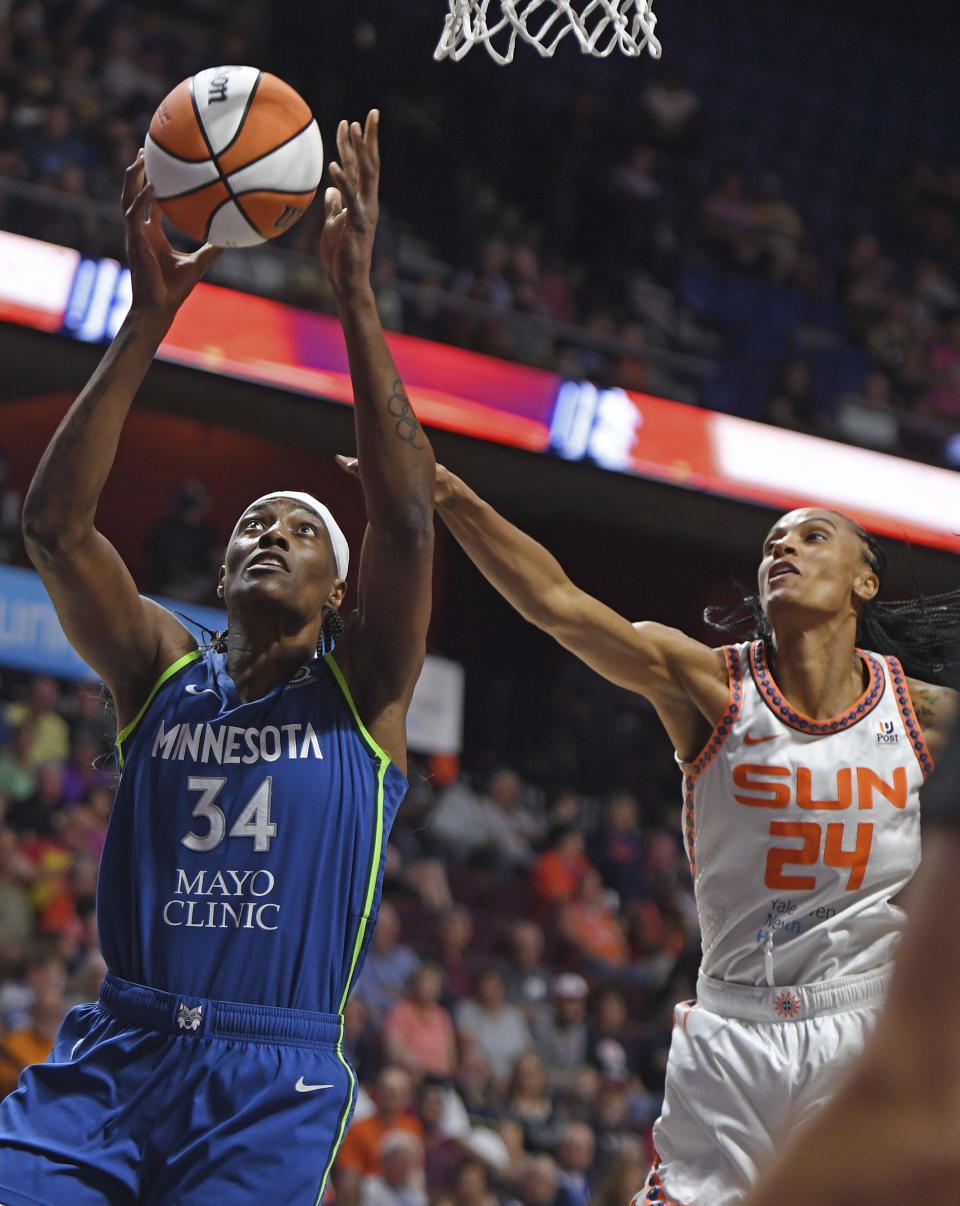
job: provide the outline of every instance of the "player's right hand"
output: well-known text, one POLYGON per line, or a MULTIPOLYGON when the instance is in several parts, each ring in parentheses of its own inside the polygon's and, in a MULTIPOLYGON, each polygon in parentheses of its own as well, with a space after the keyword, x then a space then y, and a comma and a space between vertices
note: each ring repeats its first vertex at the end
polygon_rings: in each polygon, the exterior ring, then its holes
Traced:
POLYGON ((122 193, 127 259, 130 270, 134 309, 162 313, 168 317, 173 315, 219 253, 221 248, 207 244, 191 254, 179 253, 172 248, 163 231, 159 207, 155 205, 152 185, 145 183, 142 148, 136 160, 125 170, 122 193))

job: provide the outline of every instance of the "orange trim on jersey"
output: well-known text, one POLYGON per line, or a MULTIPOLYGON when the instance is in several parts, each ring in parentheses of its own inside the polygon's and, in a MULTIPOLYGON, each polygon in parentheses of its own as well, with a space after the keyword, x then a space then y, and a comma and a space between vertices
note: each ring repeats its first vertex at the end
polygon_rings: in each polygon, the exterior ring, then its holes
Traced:
POLYGON ((719 751, 738 717, 743 702, 743 673, 738 650, 732 646, 724 646, 723 650, 728 670, 728 698, 724 713, 697 757, 689 763, 680 760, 684 775, 684 800, 683 815, 684 843, 694 879, 696 875, 694 789, 697 780, 719 751))
POLYGON ((898 708, 907 734, 924 776, 928 776, 934 768, 934 763, 912 704, 906 679, 900 661, 895 657, 889 654, 885 659, 887 663, 898 708))
POLYGON ((662 1182, 658 1171, 662 1163, 660 1157, 655 1153, 654 1163, 647 1177, 644 1187, 639 1194, 635 1197, 631 1206, 692 1206, 692 1204, 682 1202, 678 1199, 671 1197, 662 1182))
POLYGON ((827 735, 847 729, 867 716, 880 703, 886 679, 881 662, 875 655, 860 649, 856 649, 868 670, 868 685, 859 699, 843 714, 820 722, 796 710, 783 695, 773 678, 767 662, 765 644, 761 639, 750 644, 749 655, 752 675, 763 701, 780 720, 795 730, 815 735, 827 735))

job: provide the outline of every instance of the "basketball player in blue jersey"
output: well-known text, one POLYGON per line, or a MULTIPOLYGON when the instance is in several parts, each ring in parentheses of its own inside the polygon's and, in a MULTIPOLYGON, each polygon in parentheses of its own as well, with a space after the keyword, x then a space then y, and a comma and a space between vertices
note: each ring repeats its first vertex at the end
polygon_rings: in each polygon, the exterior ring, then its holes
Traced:
POLYGON ((210 1206, 316 1206, 354 1106, 356 1081, 340 1050, 342 1010, 366 953, 378 909, 386 838, 406 784, 405 714, 423 661, 430 608, 435 467, 432 450, 408 402, 381 330, 370 284, 370 262, 378 211, 378 113, 373 110, 364 125, 340 123, 320 249, 337 300, 349 356, 367 519, 359 570, 359 609, 344 628, 337 617, 348 569, 347 542, 326 506, 306 492, 282 489, 251 502, 234 526, 219 579, 229 627, 212 648, 201 649, 173 614, 140 595, 118 553, 95 527, 94 516, 129 406, 176 311, 217 252, 208 246, 189 257, 173 253, 161 230, 139 159, 126 173, 123 197, 134 303, 112 346, 54 435, 33 480, 23 512, 27 545, 74 647, 103 676, 117 707, 120 780, 101 865, 98 895, 99 932, 109 971, 100 1000, 67 1015, 48 1063, 25 1070, 18 1089, 0 1105, 0 1201, 6 1206, 210 1206))
POLYGON ((449 471, 439 468, 436 506, 447 527, 488 580, 527 618, 609 680, 649 698, 672 740, 684 782, 684 839, 693 872, 703 945, 697 1002, 677 1006, 662 1114, 653 1131, 658 1160, 635 1203, 662 1206, 731 1206, 742 1201, 790 1125, 815 1115, 832 1093, 838 1073, 859 1054, 887 989, 904 916, 891 900, 911 878, 919 861, 919 790, 955 709, 955 693, 934 680, 960 634, 960 592, 925 601, 885 603, 876 598, 885 564, 883 551, 868 533, 837 511, 806 507, 781 516, 763 541, 757 592, 733 619, 749 622, 753 639, 715 649, 657 622, 631 623, 574 585, 546 549, 508 522, 449 471))

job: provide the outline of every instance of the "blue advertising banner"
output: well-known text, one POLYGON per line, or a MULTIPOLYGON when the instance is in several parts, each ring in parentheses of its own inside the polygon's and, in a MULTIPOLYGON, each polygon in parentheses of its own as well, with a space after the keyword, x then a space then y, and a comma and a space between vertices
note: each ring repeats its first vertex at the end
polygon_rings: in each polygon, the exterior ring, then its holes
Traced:
MULTIPOLYGON (((0 666, 37 673, 47 673, 64 678, 96 680, 97 676, 72 648, 63 632, 52 604, 38 575, 34 571, 0 565, 0 666)), ((208 639, 199 624, 216 631, 226 627, 226 614, 222 610, 157 597, 158 602, 176 612, 201 643, 208 639)))

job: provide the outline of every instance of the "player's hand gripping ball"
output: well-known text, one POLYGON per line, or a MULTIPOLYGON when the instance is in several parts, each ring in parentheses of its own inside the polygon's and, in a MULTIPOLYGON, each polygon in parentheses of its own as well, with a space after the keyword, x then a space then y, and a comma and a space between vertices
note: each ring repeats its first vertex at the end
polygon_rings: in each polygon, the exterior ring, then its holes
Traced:
POLYGON ((280 235, 299 219, 315 195, 323 172, 323 141, 307 102, 279 77, 250 66, 224 66, 205 69, 176 86, 159 105, 151 121, 144 149, 145 172, 160 208, 178 228, 196 240, 228 247, 250 246, 280 235))

